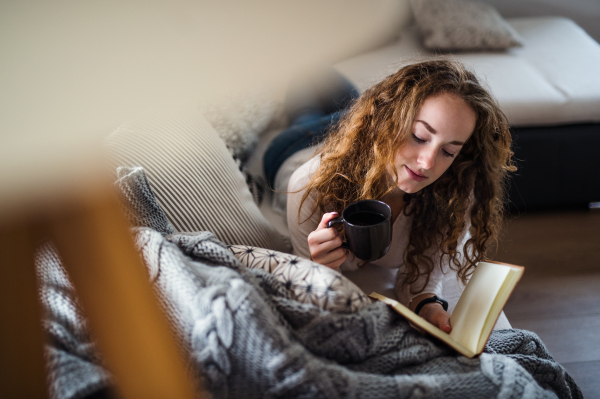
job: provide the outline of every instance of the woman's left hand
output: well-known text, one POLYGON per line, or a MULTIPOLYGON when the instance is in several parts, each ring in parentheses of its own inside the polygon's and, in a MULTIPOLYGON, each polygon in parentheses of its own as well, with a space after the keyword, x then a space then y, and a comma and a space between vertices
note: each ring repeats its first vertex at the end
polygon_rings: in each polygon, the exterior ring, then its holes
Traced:
POLYGON ((450 322, 450 314, 444 310, 441 304, 437 303, 430 303, 422 307, 419 313, 419 315, 432 324, 436 326, 446 333, 450 333, 452 329, 450 322))
MULTIPOLYGON (((424 305, 420 310, 418 315, 445 332, 449 334, 452 329, 450 322, 450 314, 444 310, 441 304, 436 302, 432 302, 424 305)), ((417 305, 423 300, 434 295, 425 293, 413 298, 409 306, 409 307, 413 312, 417 305)))

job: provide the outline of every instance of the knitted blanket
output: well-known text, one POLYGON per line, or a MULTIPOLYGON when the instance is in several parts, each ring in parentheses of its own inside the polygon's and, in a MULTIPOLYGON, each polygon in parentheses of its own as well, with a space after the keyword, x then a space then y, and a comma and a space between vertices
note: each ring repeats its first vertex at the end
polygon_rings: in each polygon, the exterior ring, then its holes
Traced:
MULTIPOLYGON (((483 354, 479 358, 468 359, 416 331, 400 316, 383 303, 375 303, 355 314, 334 313, 293 300, 287 290, 269 274, 262 271, 245 269, 223 244, 208 232, 175 234, 168 228, 161 231, 148 227, 138 227, 133 230, 138 248, 147 266, 150 278, 188 356, 191 371, 214 398, 441 398, 582 398, 581 392, 564 368, 555 362, 538 337, 530 332, 519 330, 494 331, 483 354)), ((109 389, 111 385, 110 373, 102 366, 102 357, 90 339, 84 317, 55 247, 46 241, 38 250, 36 259, 41 285, 41 299, 46 309, 44 327, 49 337, 47 356, 51 395, 56 398, 79 398, 109 389)), ((120 187, 134 207, 152 200, 152 196, 139 187, 140 176, 130 176, 120 187)), ((164 222, 163 215, 156 215, 156 208, 142 207, 129 215, 134 223, 148 222, 148 208, 153 212, 150 219, 164 222)))

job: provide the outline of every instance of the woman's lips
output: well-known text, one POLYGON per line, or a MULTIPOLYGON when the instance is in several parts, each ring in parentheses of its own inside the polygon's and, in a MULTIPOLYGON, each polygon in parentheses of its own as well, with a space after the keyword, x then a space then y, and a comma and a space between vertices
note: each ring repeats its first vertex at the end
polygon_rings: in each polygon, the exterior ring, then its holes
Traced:
POLYGON ((405 166, 406 169, 410 178, 415 181, 419 182, 425 180, 427 177, 417 173, 410 169, 409 167, 405 166))

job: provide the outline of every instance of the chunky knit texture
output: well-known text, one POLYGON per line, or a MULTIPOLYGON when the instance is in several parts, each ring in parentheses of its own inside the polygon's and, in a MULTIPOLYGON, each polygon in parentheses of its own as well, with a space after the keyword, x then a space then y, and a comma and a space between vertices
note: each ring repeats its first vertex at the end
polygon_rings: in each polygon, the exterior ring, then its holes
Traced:
MULTIPOLYGON (((288 290, 268 272, 244 268, 226 247, 209 232, 172 234, 149 227, 134 228, 136 244, 148 268, 149 278, 159 294, 163 307, 176 328, 180 344, 186 352, 195 377, 217 398, 399 398, 488 398, 581 398, 581 392, 566 371, 553 360, 538 337, 528 331, 510 330, 494 331, 484 353, 479 358, 468 359, 412 329, 404 319, 382 303, 376 303, 354 314, 331 313, 311 304, 303 304, 292 299, 288 290)), ((49 241, 39 248, 36 261, 41 283, 41 298, 46 310, 44 325, 50 339, 47 349, 49 377, 52 396, 56 398, 77 398, 111 386, 110 374, 102 367, 102 358, 89 336, 85 320, 56 250, 49 241)), ((129 198, 130 204, 139 205, 136 198, 129 198)))

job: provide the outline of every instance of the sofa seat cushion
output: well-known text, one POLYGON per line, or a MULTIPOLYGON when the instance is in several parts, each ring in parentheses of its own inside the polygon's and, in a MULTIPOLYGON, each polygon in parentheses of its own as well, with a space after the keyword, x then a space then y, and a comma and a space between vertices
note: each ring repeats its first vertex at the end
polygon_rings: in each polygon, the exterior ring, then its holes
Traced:
MULTIPOLYGON (((600 64, 600 46, 582 29, 569 19, 558 17, 542 17, 538 18, 519 18, 507 19, 523 40, 523 47, 510 49, 502 52, 485 52, 457 53, 448 56, 461 61, 476 73, 496 98, 513 126, 527 126, 552 125, 572 123, 600 122, 600 74, 597 69, 600 64)), ((417 28, 412 26, 403 31, 398 41, 385 47, 338 63, 335 68, 348 77, 362 91, 406 64, 440 56, 423 48, 417 28)))
POLYGON ((185 109, 179 111, 140 117, 119 127, 106 140, 112 156, 114 166, 143 167, 157 200, 176 232, 187 232, 210 231, 220 240, 228 245, 241 244, 258 246, 289 253, 291 247, 288 239, 280 234, 264 217, 254 202, 243 177, 221 138, 197 109, 185 109))

